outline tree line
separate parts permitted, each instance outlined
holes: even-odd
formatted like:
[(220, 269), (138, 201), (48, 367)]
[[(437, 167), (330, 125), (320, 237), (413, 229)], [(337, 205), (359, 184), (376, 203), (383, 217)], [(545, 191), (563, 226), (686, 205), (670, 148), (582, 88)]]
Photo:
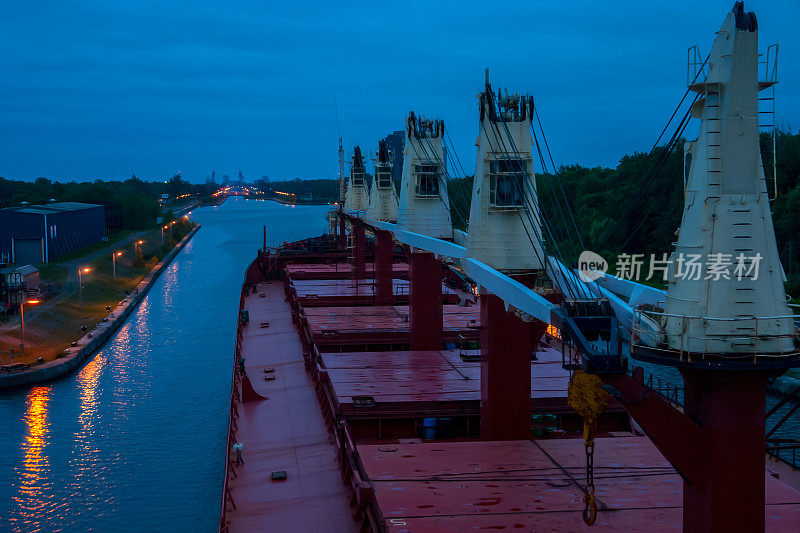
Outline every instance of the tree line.
[[(563, 257), (569, 262), (574, 261), (583, 249), (592, 250), (610, 259), (623, 252), (660, 255), (672, 251), (676, 230), (680, 223), (684, 197), (684, 162), (681, 148), (667, 155), (659, 147), (652, 154), (636, 153), (624, 156), (615, 168), (569, 165), (560, 167), (556, 175), (537, 174), (536, 179), (540, 209), (550, 228), (543, 238), (550, 248), (558, 246)], [(124, 181), (98, 181), (86, 183), (62, 183), (40, 178), (33, 182), (12, 181), (0, 178), (0, 207), (17, 206), (21, 202), (46, 203), (50, 200), (87, 202), (113, 206), (122, 212), (123, 229), (138, 229), (152, 226), (160, 213), (158, 200), (163, 193), (173, 198), (185, 194), (195, 194), (202, 201), (219, 188), (216, 183), (190, 185), (177, 175), (167, 182), (146, 181), (133, 177)], [(777, 198), (771, 203), (775, 231), (782, 263), (789, 279), (788, 290), (793, 295), (800, 293), (800, 245), (795, 229), (800, 203), (800, 134), (779, 130), (776, 139)], [(337, 180), (294, 180), (259, 183), (264, 192), (277, 190), (313, 200), (334, 201), (339, 197)], [(448, 187), (453, 225), (465, 231), (468, 223), (473, 176), (449, 179)]]
[(219, 187), (215, 184), (190, 184), (177, 175), (166, 181), (151, 181), (141, 180), (134, 175), (126, 181), (60, 182), (41, 177), (31, 182), (4, 179), (0, 176), (0, 208), (21, 206), (25, 201), (29, 204), (44, 204), (65, 201), (105, 205), (107, 217), (114, 217), (113, 226), (118, 230), (128, 230), (145, 229), (155, 225), (157, 217), (164, 216), (159, 202), (162, 194), (167, 194), (173, 199), (185, 194), (193, 195), (202, 200), (206, 199)]

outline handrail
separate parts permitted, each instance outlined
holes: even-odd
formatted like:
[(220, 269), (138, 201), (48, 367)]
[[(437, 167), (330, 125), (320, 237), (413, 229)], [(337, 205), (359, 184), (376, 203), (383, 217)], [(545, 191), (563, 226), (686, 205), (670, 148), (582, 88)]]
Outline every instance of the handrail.
[[(759, 342), (763, 343), (767, 341), (790, 338), (794, 339), (797, 335), (793, 327), (789, 333), (762, 333), (766, 330), (763, 324), (785, 320), (795, 321), (796, 315), (765, 316), (713, 317), (693, 316), (640, 309), (634, 309), (634, 319), (632, 323), (631, 338), (631, 348), (639, 347), (651, 350), (658, 350), (674, 352), (678, 350), (680, 360), (692, 360), (688, 341), (727, 341), (731, 342), (740, 341), (753, 342), (753, 349), (739, 352), (734, 356), (727, 356), (738, 358), (742, 356), (765, 357), (789, 357), (797, 355), (797, 351), (783, 352), (759, 352)], [(680, 319), (683, 325), (679, 334), (664, 331), (664, 341), (679, 335), (680, 339), (680, 349), (662, 348), (650, 346), (636, 342), (642, 334), (647, 334), (649, 330), (641, 326), (643, 317), (655, 321), (663, 327), (666, 318)], [(739, 334), (733, 333), (708, 333), (704, 336), (693, 336), (689, 334), (689, 327), (693, 322), (698, 323), (704, 327), (715, 324), (747, 324), (750, 331)], [(713, 350), (714, 355), (726, 356)], [(702, 354), (707, 352), (693, 352)]]
[(237, 381), (240, 376), (238, 363), (241, 356), (243, 336), (241, 312), (244, 308), (248, 287), (252, 285), (252, 277), (256, 271), (260, 273), (260, 259), (262, 254), (260, 254), (248, 267), (241, 287), (239, 307), (237, 314), (237, 329), (235, 341), (231, 386), (229, 401), (230, 407), (228, 413), (228, 427), (225, 448), (225, 462), (219, 523), (219, 533), (228, 533), (227, 516), (227, 507), (229, 499), (235, 508), (230, 492), (229, 483), (232, 472), (230, 468), (231, 460), (232, 438), (235, 434), (234, 419), (238, 412), (236, 408), (237, 396)]
[(693, 45), (687, 49), (687, 85), (690, 86), (696, 83), (701, 83), (705, 82), (707, 75), (706, 68), (707, 64), (707, 60), (702, 60), (698, 45)]

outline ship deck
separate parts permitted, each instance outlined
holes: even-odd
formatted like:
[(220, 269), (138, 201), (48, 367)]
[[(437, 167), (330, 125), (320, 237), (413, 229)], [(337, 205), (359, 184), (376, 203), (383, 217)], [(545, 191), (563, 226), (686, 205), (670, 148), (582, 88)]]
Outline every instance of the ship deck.
[[(595, 526), (586, 526), (581, 518), (586, 461), (580, 421), (566, 403), (569, 377), (558, 350), (543, 344), (532, 363), (531, 398), (534, 413), (557, 416), (557, 429), (550, 438), (516, 441), (478, 441), (480, 410), (480, 363), (452, 349), (409, 352), (408, 306), (338, 305), (314, 307), (302, 303), (301, 287), (307, 297), (320, 289), (334, 298), (354, 281), (327, 277), (305, 283), (292, 276), (280, 282), (260, 283), (256, 294), (248, 294), (243, 304), (249, 313), (249, 326), (242, 328), (242, 350), (247, 375), (256, 393), (267, 399), (237, 403), (236, 440), (244, 444), (245, 465), (236, 468), (228, 486), (233, 504), (227, 513), (228, 531), (461, 531), (477, 529), (541, 531), (632, 530), (664, 531), (681, 529), (683, 481), (647, 437), (619, 431), (629, 419), (618, 404), (609, 409), (609, 424), (604, 429), (601, 417), (594, 456), (596, 493), (602, 507)], [(766, 473), (766, 523), (768, 531), (794, 531), (800, 520), (800, 492)], [(480, 306), (444, 305), (444, 342), (474, 347), (480, 331)], [(271, 472), (287, 471), (286, 481), (270, 481)], [(333, 265), (289, 265), (286, 269), (313, 267), (337, 268)]]
[[(586, 526), (582, 520), (585, 456), (583, 439), (548, 439), (533, 441), (444, 442), (370, 445), (357, 445), (361, 482), (372, 486), (371, 510), (379, 524), (388, 531), (421, 531), (454, 532), (474, 530), (574, 531), (676, 531), (682, 528), (682, 479), (647, 437), (596, 438), (595, 459), (596, 498), (604, 505), (594, 526)], [(800, 493), (766, 474), (767, 531), (793, 531), (800, 520)]]
[[(290, 263), (286, 265), (287, 272), (293, 280), (312, 279), (354, 279), (354, 268), (350, 263), (342, 262), (336, 262), (334, 263)], [(393, 263), (393, 277), (404, 279), (408, 279), (409, 264), (404, 262)], [(375, 268), (373, 262), (368, 262), (364, 264), (365, 270), (364, 278), (375, 278)]]
[[(236, 507), (227, 514), (231, 531), (304, 531), (349, 532), (357, 531), (348, 502), (349, 495), (342, 483), (335, 447), (332, 443), (315, 395), (313, 382), (305, 371), (302, 346), (291, 318), (291, 310), (285, 299), (282, 282), (258, 284), (258, 291), (266, 297), (250, 294), (244, 304), (250, 315), (250, 326), (243, 329), (242, 352), (245, 358), (245, 368), (255, 391), (267, 399), (238, 403), (237, 440), (244, 444), (243, 457), (246, 464), (236, 469), (236, 477), (229, 481), (230, 492)], [(286, 481), (270, 481), (270, 474), (277, 471), (287, 471)], [(273, 368), (274, 381), (265, 381), (264, 368)], [(270, 323), (268, 328), (259, 328), (261, 322)]]
[[(338, 279), (299, 279), (293, 281), (299, 302), (305, 307), (375, 305), (375, 285), (374, 280)], [(404, 304), (409, 303), (409, 281), (402, 279), (394, 279), (392, 283), (392, 292), (395, 303)], [(456, 304), (458, 300), (458, 294), (443, 284), (442, 292), (444, 304)]]
[[(344, 414), (355, 414), (358, 410), (353, 408), (353, 398), (368, 396), (374, 399), (377, 407), (388, 404), (403, 405), (410, 409), (424, 409), (440, 402), (480, 402), (480, 362), (463, 361), (459, 351), (410, 351), (331, 353), (323, 354), (324, 367), (333, 386)], [(537, 408), (551, 409), (566, 408), (566, 390), (570, 375), (561, 367), (561, 353), (551, 348), (545, 348), (537, 354), (539, 360), (532, 364), (532, 397)]]
[[(333, 411), (349, 422), (354, 438), (404, 438), (421, 436), (426, 430), (422, 418), (444, 418), (437, 429), (426, 428), (431, 432), (441, 432), (449, 436), (478, 436), (481, 393), (481, 365), (479, 361), (461, 359), (462, 352), (474, 358), (480, 351), (441, 350), (437, 351), (400, 351), (321, 353), (316, 373)], [(531, 400), (533, 414), (552, 414), (558, 418), (542, 427), (556, 426), (577, 432), (583, 423), (567, 403), (568, 371), (563, 368), (561, 352), (549, 346), (541, 346), (531, 370)], [(627, 426), (627, 414), (616, 402), (599, 420), (599, 431), (614, 430)]]
[[(313, 340), (323, 352), (332, 347), (340, 348), (349, 345), (362, 345), (408, 344), (409, 338), (408, 306), (396, 305), (392, 306), (332, 307), (317, 307), (304, 310)], [(479, 339), (480, 308), (476, 306), (463, 307), (456, 305), (443, 305), (443, 334), (445, 342), (456, 342), (464, 340), (475, 340)]]

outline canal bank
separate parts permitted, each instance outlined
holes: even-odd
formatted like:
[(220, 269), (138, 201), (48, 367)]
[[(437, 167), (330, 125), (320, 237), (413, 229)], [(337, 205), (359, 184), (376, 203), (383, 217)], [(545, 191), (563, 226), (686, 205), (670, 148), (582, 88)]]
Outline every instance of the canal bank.
[(0, 454), (0, 531), (96, 531), (102, 532), (217, 531), (231, 375), (231, 347), (234, 342), (242, 272), (263, 240), (262, 225), (268, 226), (269, 246), (320, 234), (327, 228), (325, 206), (292, 208), (269, 202), (230, 198), (222, 206), (197, 208), (189, 218), (203, 227), (153, 283), (152, 288), (112, 337), (86, 363), (70, 375), (34, 386), (0, 392), (0, 416), (6, 423), (0, 441), (4, 454)]
[(24, 370), (6, 374), (0, 374), (0, 390), (33, 384), (61, 377), (78, 368), (106, 342), (121, 326), (130, 314), (138, 305), (150, 289), (157, 278), (200, 229), (199, 225), (193, 229), (158, 263), (154, 267), (127, 297), (100, 323), (91, 331), (74, 343), (72, 347), (65, 350), (64, 355), (53, 360), (39, 365), (32, 366)]

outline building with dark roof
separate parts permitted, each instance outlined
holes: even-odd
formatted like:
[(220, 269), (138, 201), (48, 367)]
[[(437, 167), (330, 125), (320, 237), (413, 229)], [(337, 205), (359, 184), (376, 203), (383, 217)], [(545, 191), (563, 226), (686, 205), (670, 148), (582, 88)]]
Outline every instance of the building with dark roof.
[(75, 202), (56, 202), (42, 205), (29, 205), (0, 209), (0, 257), (11, 263), (21, 265), (46, 263), (73, 252), (102, 239), (105, 234), (105, 211), (102, 205)]

